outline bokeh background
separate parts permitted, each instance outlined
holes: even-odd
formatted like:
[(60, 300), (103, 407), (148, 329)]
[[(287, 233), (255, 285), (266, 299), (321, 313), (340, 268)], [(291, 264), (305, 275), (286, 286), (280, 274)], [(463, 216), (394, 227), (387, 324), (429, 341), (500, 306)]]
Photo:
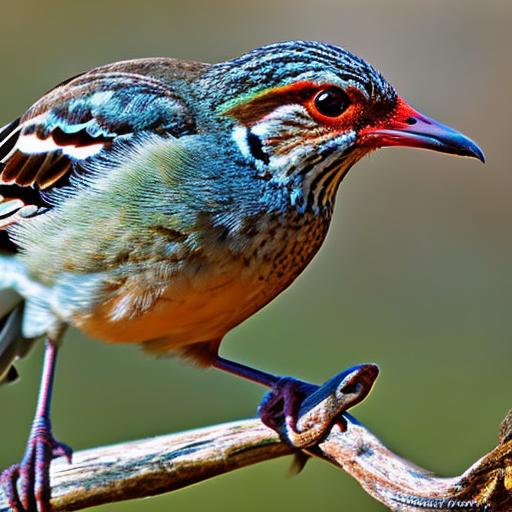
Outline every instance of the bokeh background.
[[(342, 185), (331, 233), (321, 252), (295, 285), (261, 312), (232, 332), (223, 343), (224, 355), (280, 373), (321, 381), (348, 365), (371, 360), (381, 364), (382, 374), (371, 397), (354, 412), (395, 450), (444, 476), (460, 472), (495, 444), (498, 424), (511, 405), (512, 259), (512, 177), (510, 161), (511, 69), (510, 65), (512, 5), (508, 0), (432, 0), (425, 2), (406, 0), (218, 1), (19, 1), (2, 3), (0, 39), (1, 84), (0, 123), (8, 122), (57, 82), (97, 65), (126, 58), (162, 55), (213, 62), (226, 59), (271, 41), (296, 38), (325, 40), (345, 46), (375, 64), (415, 107), (472, 136), (486, 151), (488, 163), (402, 149), (386, 149), (359, 163)], [(263, 389), (213, 371), (201, 371), (172, 360), (152, 360), (134, 348), (105, 346), (71, 331), (62, 353), (54, 401), (54, 423), (57, 436), (78, 449), (206, 425), (253, 415)], [(321, 462), (312, 461), (297, 478), (285, 478), (289, 460), (282, 459), (236, 472), (172, 494), (136, 502), (103, 506), (103, 512), (179, 510), (244, 511), (269, 510), (383, 510), (347, 476)], [(21, 366), (22, 382), (0, 390), (0, 468), (20, 458), (33, 412), (41, 358), (40, 348)]]

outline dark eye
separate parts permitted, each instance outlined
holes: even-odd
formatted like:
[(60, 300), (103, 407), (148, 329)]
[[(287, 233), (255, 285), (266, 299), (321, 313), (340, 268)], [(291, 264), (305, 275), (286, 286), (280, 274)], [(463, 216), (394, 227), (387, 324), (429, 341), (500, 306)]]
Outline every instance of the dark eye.
[(350, 104), (350, 100), (346, 93), (341, 88), (332, 87), (332, 88), (321, 90), (316, 96), (314, 100), (314, 104), (319, 113), (328, 117), (337, 117), (343, 113), (347, 109)]

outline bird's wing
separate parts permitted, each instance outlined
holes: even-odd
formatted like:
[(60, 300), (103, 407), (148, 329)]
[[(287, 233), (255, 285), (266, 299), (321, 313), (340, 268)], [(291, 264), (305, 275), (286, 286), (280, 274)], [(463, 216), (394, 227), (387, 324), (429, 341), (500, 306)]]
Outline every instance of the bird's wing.
[[(44, 96), (21, 117), (0, 129), (0, 230), (44, 212), (51, 206), (51, 191), (68, 184), (71, 176), (81, 171), (80, 163), (108, 150), (117, 139), (128, 140), (135, 134), (142, 132), (151, 132), (178, 137), (195, 132), (194, 121), (181, 97), (174, 89), (172, 80), (179, 72), (169, 73), (169, 81), (162, 77), (166, 62), (162, 59), (156, 59), (152, 66), (150, 60), (132, 61), (97, 69), (78, 76), (58, 86)], [(176, 61), (168, 59), (169, 66), (176, 65)]]

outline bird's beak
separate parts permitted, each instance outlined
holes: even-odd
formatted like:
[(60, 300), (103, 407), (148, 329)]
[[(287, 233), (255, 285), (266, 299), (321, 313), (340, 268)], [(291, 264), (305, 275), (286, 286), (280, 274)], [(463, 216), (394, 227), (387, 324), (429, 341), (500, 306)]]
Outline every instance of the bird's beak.
[(376, 148), (394, 146), (412, 147), (432, 150), (456, 155), (474, 157), (485, 163), (484, 154), (477, 144), (461, 133), (447, 126), (416, 111), (402, 99), (399, 98), (394, 113), (389, 117), (375, 125), (363, 128), (359, 133), (357, 144), (363, 147)]

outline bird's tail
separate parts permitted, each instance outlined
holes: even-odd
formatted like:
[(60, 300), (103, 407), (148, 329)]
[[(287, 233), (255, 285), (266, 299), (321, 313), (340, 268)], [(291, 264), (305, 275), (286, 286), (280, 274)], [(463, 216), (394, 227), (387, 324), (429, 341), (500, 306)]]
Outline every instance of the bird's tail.
[(0, 385), (11, 382), (17, 379), (18, 374), (13, 364), (16, 359), (23, 357), (27, 354), (33, 344), (22, 337), (22, 328), (24, 301), (22, 297), (14, 291), (9, 289), (4, 289), (0, 291)]

